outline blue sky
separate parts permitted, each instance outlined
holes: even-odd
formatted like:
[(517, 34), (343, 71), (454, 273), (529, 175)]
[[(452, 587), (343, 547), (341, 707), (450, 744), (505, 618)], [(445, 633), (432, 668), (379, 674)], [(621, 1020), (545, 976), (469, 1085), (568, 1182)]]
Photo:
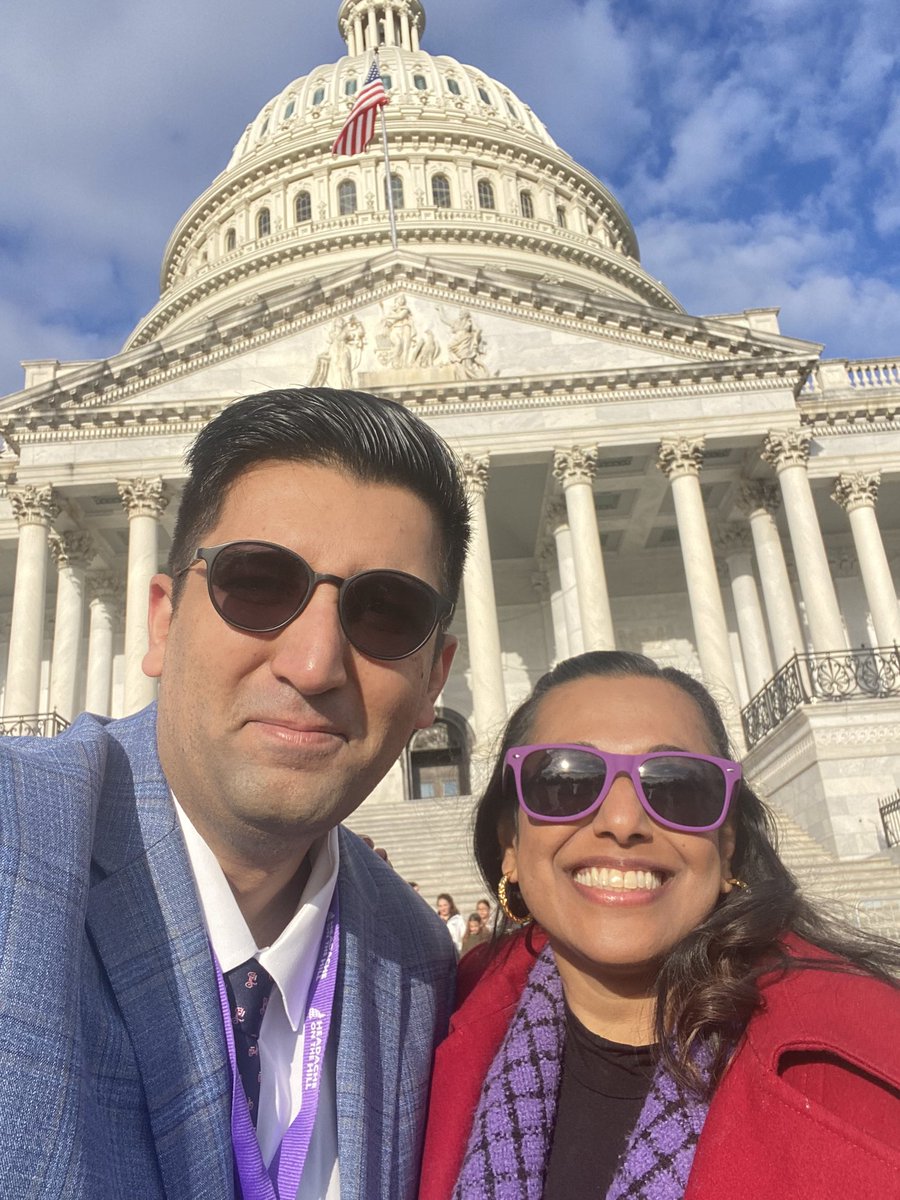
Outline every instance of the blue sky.
[[(507, 84), (535, 109), (560, 144), (616, 192), (636, 228), (644, 264), (696, 315), (780, 305), (782, 332), (826, 343), (827, 357), (900, 357), (900, 69), (894, 49), (900, 39), (900, 9), (894, 0), (746, 0), (738, 6), (695, 0), (425, 0), (428, 23), (423, 48), (477, 65)], [(337, 0), (257, 0), (251, 7), (242, 0), (37, 0), (4, 12), (0, 45), (0, 356), (0, 395), (20, 388), (22, 358), (89, 359), (113, 353), (158, 296), (158, 270), (165, 242), (181, 213), (223, 167), (245, 126), (272, 95), (319, 63), (333, 62), (344, 49), (336, 28)]]

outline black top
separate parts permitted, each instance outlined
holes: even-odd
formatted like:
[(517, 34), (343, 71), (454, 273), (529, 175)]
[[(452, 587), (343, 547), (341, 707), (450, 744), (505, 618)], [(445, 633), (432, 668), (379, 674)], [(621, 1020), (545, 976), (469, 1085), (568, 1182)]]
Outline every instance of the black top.
[(613, 1042), (589, 1031), (566, 1007), (567, 1034), (555, 1128), (542, 1200), (603, 1200), (614, 1177), (619, 1161), (648, 1094), (655, 1068), (654, 1046), (632, 1047)]

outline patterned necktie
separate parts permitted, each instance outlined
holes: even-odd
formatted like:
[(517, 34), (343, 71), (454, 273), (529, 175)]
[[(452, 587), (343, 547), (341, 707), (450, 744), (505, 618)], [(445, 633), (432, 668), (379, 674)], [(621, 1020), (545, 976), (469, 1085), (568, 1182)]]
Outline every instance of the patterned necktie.
[(225, 979), (234, 1028), (235, 1057), (240, 1077), (246, 1096), (252, 1123), (256, 1128), (260, 1086), (259, 1033), (274, 980), (254, 958), (226, 973)]

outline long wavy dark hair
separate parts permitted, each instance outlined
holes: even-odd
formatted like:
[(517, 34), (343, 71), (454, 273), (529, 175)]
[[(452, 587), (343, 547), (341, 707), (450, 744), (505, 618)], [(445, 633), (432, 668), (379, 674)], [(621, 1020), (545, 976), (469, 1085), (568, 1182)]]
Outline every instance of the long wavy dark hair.
[[(816, 910), (802, 895), (797, 883), (777, 854), (774, 820), (765, 805), (744, 780), (733, 800), (729, 819), (735, 823), (735, 849), (730, 863), (734, 874), (749, 886), (724, 895), (710, 914), (669, 952), (657, 975), (656, 1032), (659, 1055), (666, 1068), (687, 1087), (699, 1092), (715, 1086), (743, 1029), (760, 1002), (759, 980), (765, 974), (808, 966), (870, 974), (895, 986), (900, 969), (900, 944), (859, 931)], [(722, 758), (733, 758), (727, 731), (715, 701), (700, 681), (673, 667), (662, 668), (646, 656), (618, 651), (597, 651), (563, 661), (538, 681), (530, 697), (513, 713), (508, 723), (494, 770), (475, 812), (474, 855), (485, 881), (495, 896), (502, 871), (502, 835), (514, 829), (519, 807), (511, 775), (502, 765), (508, 747), (527, 743), (542, 699), (554, 688), (589, 677), (641, 677), (664, 680), (679, 688), (696, 704), (704, 720), (714, 752)], [(790, 931), (835, 957), (808, 959), (789, 954), (780, 940)], [(692, 1046), (705, 1043), (712, 1055), (709, 1083), (705, 1084), (693, 1061)], [(502, 947), (512, 925), (503, 917), (498, 924), (496, 945)], [(507, 892), (511, 906), (522, 905), (521, 916), (526, 915), (518, 889), (509, 884)]]

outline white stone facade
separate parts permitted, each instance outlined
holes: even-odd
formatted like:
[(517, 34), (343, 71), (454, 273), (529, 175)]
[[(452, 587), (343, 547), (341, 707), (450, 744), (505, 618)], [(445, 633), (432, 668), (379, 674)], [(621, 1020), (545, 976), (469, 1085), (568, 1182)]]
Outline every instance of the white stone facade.
[[(206, 421), (232, 399), (258, 390), (308, 384), (361, 388), (400, 400), (435, 426), (464, 461), (477, 533), (456, 623), (462, 649), (441, 703), (462, 721), (476, 776), (508, 711), (552, 663), (586, 648), (630, 648), (703, 676), (722, 704), (738, 749), (753, 741), (747, 765), (771, 797), (837, 854), (860, 857), (881, 848), (878, 800), (900, 787), (900, 615), (896, 585), (900, 564), (900, 362), (821, 361), (818, 343), (783, 337), (773, 310), (696, 318), (641, 267), (635, 232), (612, 194), (552, 141), (538, 118), (506, 88), (473, 68), (421, 50), (425, 11), (418, 0), (344, 0), (339, 15), (349, 54), (288, 85), (248, 127), (226, 169), (180, 220), (164, 252), (161, 299), (112, 359), (90, 363), (28, 362), (24, 390), (0, 401), (0, 666), (3, 721), (54, 710), (68, 721), (83, 707), (119, 715), (147, 702), (154, 690), (140, 672), (149, 574), (165, 561), (189, 442)], [(392, 253), (384, 200), (384, 165), (375, 147), (356, 159), (332, 159), (329, 150), (378, 42), (393, 101), (386, 113), (393, 175), (397, 176), (399, 249)], [(806, 681), (787, 712), (760, 736), (761, 697), (783, 673)], [(806, 686), (810, 653), (850, 662), (841, 681)], [(382, 788), (410, 788), (411, 772), (397, 769)]]

